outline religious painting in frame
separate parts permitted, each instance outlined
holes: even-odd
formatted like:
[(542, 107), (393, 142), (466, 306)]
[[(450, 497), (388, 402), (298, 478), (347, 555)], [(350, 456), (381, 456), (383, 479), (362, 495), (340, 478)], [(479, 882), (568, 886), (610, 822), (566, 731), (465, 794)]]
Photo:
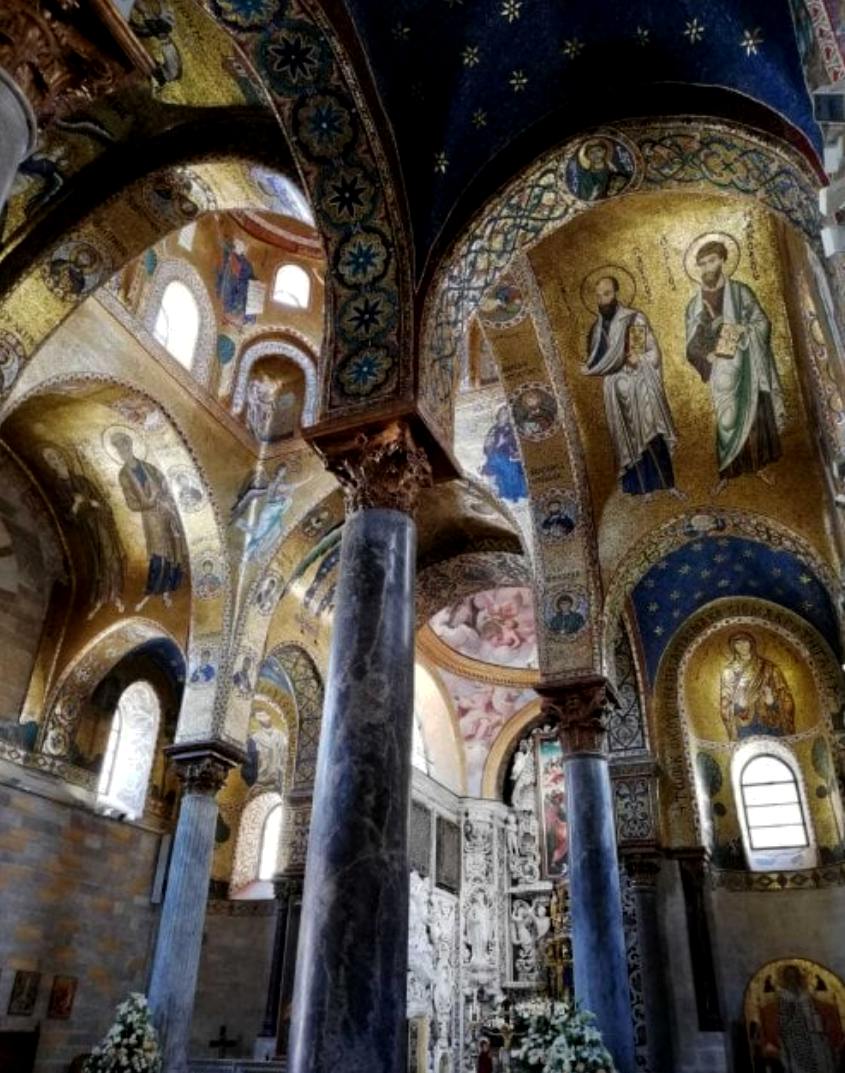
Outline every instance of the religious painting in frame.
[(568, 874), (568, 822), (562, 753), (559, 741), (556, 736), (537, 735), (535, 739), (539, 827), (540, 831), (540, 846), (543, 878), (549, 880), (560, 880)]
[[(750, 980), (745, 993), (744, 1009), (750, 1056), (753, 1070), (796, 1069), (840, 1070), (845, 1056), (845, 985), (837, 976), (821, 965), (804, 958), (790, 958), (770, 962), (761, 967)], [(798, 1056), (800, 1065), (793, 1064)]]
[(55, 976), (53, 982), (49, 998), (47, 1017), (51, 1019), (68, 1019), (71, 1015), (74, 1003), (78, 979), (70, 976)]
[(437, 816), (436, 833), (436, 874), (435, 878), (436, 886), (454, 893), (458, 892), (460, 888), (461, 845), (460, 832), (458, 825), (441, 816)]
[(33, 971), (17, 970), (15, 975), (8, 1006), (8, 1015), (28, 1017), (33, 1015), (40, 986), (41, 974)]
[(427, 1058), (428, 1054), (428, 1020), (424, 1015), (408, 1019), (407, 1073), (425, 1073), (428, 1068)]

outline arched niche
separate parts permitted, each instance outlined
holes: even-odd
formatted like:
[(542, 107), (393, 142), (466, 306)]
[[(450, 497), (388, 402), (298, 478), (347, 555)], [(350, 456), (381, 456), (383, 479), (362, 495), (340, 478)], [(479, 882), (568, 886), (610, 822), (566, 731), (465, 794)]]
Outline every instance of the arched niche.
[[(317, 394), (316, 358), (300, 342), (283, 337), (261, 339), (248, 344), (240, 356), (236, 383), (232, 398), (232, 409), (235, 414), (245, 416), (249, 428), (260, 441), (268, 442), (298, 434), (300, 428), (312, 424), (316, 418)], [(284, 397), (293, 396), (286, 408), (290, 413), (280, 411)], [(264, 388), (257, 400), (256, 385)], [(261, 416), (250, 417), (251, 408)], [(270, 411), (265, 417), (263, 408)]]
[[(323, 701), (322, 678), (314, 660), (305, 649), (295, 643), (283, 643), (272, 649), (258, 664), (250, 706), (245, 743), (246, 762), (231, 772), (217, 796), (222, 824), (218, 825), (213, 867), (214, 878), (231, 880), (244, 809), (251, 801), (268, 793), (280, 793), (287, 802), (292, 793), (297, 796), (297, 808), (285, 807), (283, 845), (287, 847), (290, 840), (290, 827), (299, 823), (299, 810), (304, 808), (306, 817), (310, 816), (309, 800), (314, 781)], [(290, 852), (287, 848), (280, 859), (282, 864), (291, 865)], [(303, 857), (293, 865), (304, 865), (304, 842), (297, 848)], [(255, 850), (255, 838), (251, 835), (251, 844)]]
[[(170, 409), (137, 385), (105, 374), (80, 374), (65, 378), (49, 376), (52, 339), (28, 367), (20, 389), (7, 403), (3, 419), (4, 437), (17, 444), (45, 488), (50, 488), (86, 584), (78, 585), (72, 627), (65, 633), (59, 669), (116, 614), (146, 612), (190, 647), (191, 657), (181, 735), (209, 733), (216, 683), (217, 661), (211, 674), (197, 669), (201, 653), (208, 652), (216, 662), (231, 606), (220, 510), (203, 469)], [(155, 510), (145, 511), (131, 475), (138, 462), (155, 493)]]
[[(673, 849), (705, 845), (716, 869), (744, 870), (748, 869), (735, 773), (753, 744), (784, 757), (800, 778), (800, 790), (820, 864), (838, 861), (845, 853), (841, 798), (836, 779), (834, 730), (841, 715), (843, 696), (841, 669), (829, 647), (812, 626), (791, 612), (761, 599), (731, 598), (710, 603), (684, 624), (662, 657), (654, 690), (652, 734), (660, 766), (662, 844)], [(807, 864), (799, 853), (792, 867)]]
[[(468, 377), (461, 365), (467, 359), (466, 334), (472, 315), (477, 311), (486, 293), (518, 257), (577, 216), (601, 211), (603, 205), (635, 196), (638, 191), (673, 191), (736, 196), (750, 205), (764, 203), (814, 243), (818, 243), (817, 179), (806, 160), (786, 144), (738, 124), (729, 125), (699, 116), (629, 122), (578, 134), (540, 157), (490, 199), (448, 250), (432, 278), (425, 299), (421, 339), (420, 392), (424, 410), (445, 440), (451, 440), (455, 383)], [(583, 196), (570, 162), (587, 143), (603, 139), (627, 163), (616, 173), (625, 178), (594, 197)], [(755, 159), (754, 174), (731, 166), (737, 158)]]

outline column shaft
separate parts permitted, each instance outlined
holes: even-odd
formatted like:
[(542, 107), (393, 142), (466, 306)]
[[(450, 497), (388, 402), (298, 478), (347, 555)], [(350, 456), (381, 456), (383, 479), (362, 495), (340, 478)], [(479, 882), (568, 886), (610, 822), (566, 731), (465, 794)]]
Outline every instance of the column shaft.
[(289, 1073), (394, 1073), (402, 1067), (404, 1048), (409, 880), (408, 875), (407, 834), (413, 703), (415, 525), (407, 512), (379, 507), (358, 510), (349, 516), (344, 530), (332, 643), (313, 801), (290, 1036)]
[(208, 885), (218, 806), (213, 797), (187, 793), (182, 800), (169, 868), (167, 891), (162, 911), (150, 983), (150, 1001), (156, 1026), (161, 1035), (165, 1073), (181, 1073), (185, 1069), (208, 894)]
[(209, 879), (218, 809), (214, 796), (234, 760), (239, 758), (237, 751), (226, 747), (212, 753), (174, 745), (169, 751), (175, 756), (188, 756), (177, 763), (184, 787), (173, 845), (149, 986), (149, 1001), (162, 1048), (164, 1073), (184, 1073), (187, 1067), (188, 1048), (208, 896)]
[(284, 949), (286, 940), (289, 904), (287, 894), (276, 896), (276, 917), (272, 957), (265, 1010), (260, 1036), (275, 1039), (277, 1031)]
[(667, 1014), (670, 1008), (666, 979), (666, 970), (661, 948), (657, 904), (657, 877), (660, 867), (659, 857), (635, 858), (625, 859), (636, 903), (637, 929), (640, 956), (650, 1073), (673, 1073), (671, 1019)]
[(570, 886), (575, 995), (580, 1003), (595, 1014), (605, 1042), (614, 1059), (618, 1073), (634, 1073), (633, 1033), (610, 778), (607, 757), (599, 755), (565, 754), (564, 772), (566, 785), (570, 843)]

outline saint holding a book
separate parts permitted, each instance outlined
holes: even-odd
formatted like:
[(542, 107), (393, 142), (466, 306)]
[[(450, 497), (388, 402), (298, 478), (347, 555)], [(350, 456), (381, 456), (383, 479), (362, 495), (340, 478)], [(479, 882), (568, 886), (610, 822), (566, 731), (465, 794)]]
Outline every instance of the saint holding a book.
[(755, 474), (768, 484), (773, 480), (763, 469), (781, 457), (780, 433), (784, 420), (783, 392), (771, 348), (771, 324), (751, 286), (731, 278), (739, 259), (738, 245), (728, 234), (699, 237), (686, 253), (687, 272), (700, 284), (686, 311), (686, 357), (710, 389), (716, 420), (716, 446), (719, 480), (715, 491), (723, 491), (729, 480), (744, 474)]

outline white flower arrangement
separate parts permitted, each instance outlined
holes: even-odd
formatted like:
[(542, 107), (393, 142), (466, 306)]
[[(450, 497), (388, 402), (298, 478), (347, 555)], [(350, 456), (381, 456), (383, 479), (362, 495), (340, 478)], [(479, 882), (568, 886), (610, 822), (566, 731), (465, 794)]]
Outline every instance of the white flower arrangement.
[(512, 1052), (515, 1068), (525, 1073), (615, 1073), (612, 1057), (604, 1046), (593, 1014), (561, 1002), (551, 1002), (546, 999), (532, 999), (516, 1005), (514, 1011), (517, 1019), (529, 1022), (527, 1028), (520, 1032), (520, 1043)]
[(83, 1067), (83, 1073), (162, 1073), (162, 1060), (156, 1032), (151, 1021), (149, 1007), (145, 995), (133, 993), (117, 1007), (115, 1021), (101, 1042), (96, 1046)]

